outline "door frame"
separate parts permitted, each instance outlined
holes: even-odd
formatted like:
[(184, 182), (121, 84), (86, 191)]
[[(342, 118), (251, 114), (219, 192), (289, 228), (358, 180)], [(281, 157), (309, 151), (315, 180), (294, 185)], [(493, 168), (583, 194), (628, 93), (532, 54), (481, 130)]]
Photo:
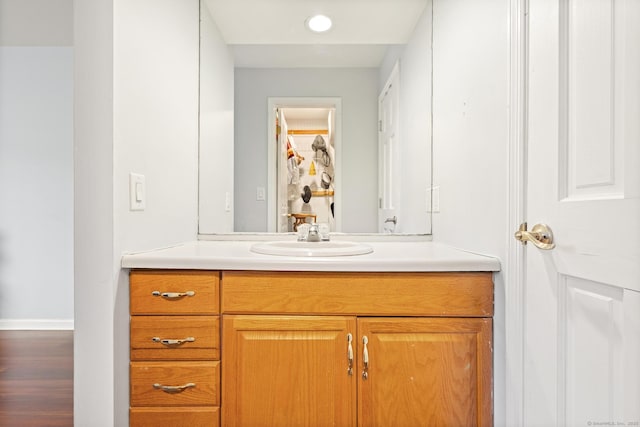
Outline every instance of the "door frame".
[(277, 156), (278, 152), (277, 145), (275, 124), (276, 120), (275, 113), (276, 108), (310, 108), (314, 107), (335, 109), (334, 148), (335, 152), (334, 177), (332, 181), (335, 192), (334, 197), (335, 206), (334, 217), (336, 231), (342, 231), (342, 205), (341, 201), (342, 191), (342, 109), (340, 97), (269, 97), (267, 103), (268, 131), (268, 147), (274, 147), (274, 149), (268, 148), (267, 153), (267, 232), (273, 233), (277, 232)]
[(507, 239), (507, 258), (505, 264), (505, 343), (505, 423), (510, 426), (524, 426), (524, 298), (525, 272), (525, 253), (523, 245), (512, 236), (521, 223), (526, 221), (526, 185), (528, 90), (528, 0), (510, 0), (510, 72), (509, 96), (511, 107), (509, 117), (509, 149), (508, 220), (505, 235)]

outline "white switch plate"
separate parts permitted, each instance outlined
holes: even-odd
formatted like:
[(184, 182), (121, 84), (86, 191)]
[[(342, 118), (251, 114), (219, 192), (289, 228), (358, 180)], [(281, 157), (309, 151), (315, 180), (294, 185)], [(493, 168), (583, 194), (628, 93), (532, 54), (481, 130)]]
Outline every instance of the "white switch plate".
[(440, 191), (439, 186), (434, 186), (436, 187), (427, 188), (426, 193), (426, 208), (427, 212), (432, 213), (440, 213)]
[(439, 213), (440, 211), (440, 187), (438, 186), (434, 186), (436, 187), (432, 187), (432, 203), (431, 208), (433, 213)]
[(263, 187), (257, 187), (256, 196), (256, 200), (259, 201), (265, 201), (266, 197), (265, 192), (265, 188)]
[(129, 179), (130, 207), (130, 211), (141, 211), (145, 209), (146, 205), (146, 193), (145, 176), (140, 174), (130, 173)]

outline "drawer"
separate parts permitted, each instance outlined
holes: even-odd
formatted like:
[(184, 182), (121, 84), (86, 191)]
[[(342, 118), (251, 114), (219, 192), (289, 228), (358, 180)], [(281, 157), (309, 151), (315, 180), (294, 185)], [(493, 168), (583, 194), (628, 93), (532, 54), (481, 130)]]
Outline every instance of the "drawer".
[[(130, 326), (131, 360), (219, 360), (220, 352), (220, 325), (219, 316), (132, 316)], [(172, 340), (168, 342), (163, 340)]]
[(222, 278), (222, 311), (226, 313), (249, 314), (326, 314), (392, 316), (488, 317), (493, 316), (493, 287), (491, 272), (467, 273), (366, 273), (235, 271), (224, 271)]
[[(220, 406), (220, 361), (203, 362), (130, 362), (130, 402), (132, 407), (142, 406)], [(173, 389), (163, 389), (163, 387), (172, 387)]]
[(195, 407), (183, 408), (161, 407), (140, 407), (140, 408), (130, 408), (130, 427), (156, 427), (160, 426), (183, 427), (218, 427), (220, 424), (220, 409), (217, 407)]
[(219, 273), (205, 271), (135, 270), (130, 272), (130, 314), (219, 314)]

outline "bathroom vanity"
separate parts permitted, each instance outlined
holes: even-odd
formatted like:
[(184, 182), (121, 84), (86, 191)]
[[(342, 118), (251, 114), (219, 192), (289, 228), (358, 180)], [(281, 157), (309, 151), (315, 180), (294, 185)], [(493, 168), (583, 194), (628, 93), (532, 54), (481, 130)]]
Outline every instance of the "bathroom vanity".
[(372, 243), (373, 253), (359, 256), (304, 258), (254, 254), (249, 249), (252, 242), (194, 242), (174, 248), (124, 256), (123, 267), (130, 269), (131, 345), (130, 382), (130, 425), (249, 426), (350, 426), (417, 425), (492, 426), (492, 335), (493, 293), (492, 272), (500, 268), (496, 259), (463, 252), (429, 242), (396, 242)]

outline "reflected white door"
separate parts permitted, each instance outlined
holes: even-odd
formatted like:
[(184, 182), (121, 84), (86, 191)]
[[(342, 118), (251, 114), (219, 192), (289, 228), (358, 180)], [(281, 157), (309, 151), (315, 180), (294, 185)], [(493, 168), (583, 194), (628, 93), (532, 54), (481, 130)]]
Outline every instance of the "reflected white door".
[(553, 250), (541, 250), (529, 243), (525, 251), (526, 263), (524, 296), (524, 426), (638, 425), (640, 418), (640, 47), (640, 0), (537, 0), (529, 2), (528, 135), (526, 195), (526, 216), (530, 227), (536, 223), (546, 223), (553, 229), (556, 246)]
[(276, 113), (277, 117), (276, 134), (276, 138), (278, 146), (277, 163), (277, 226), (277, 233), (288, 232), (289, 221), (288, 214), (288, 172), (287, 165), (288, 157), (287, 149), (288, 127), (282, 108), (279, 108)]
[(378, 215), (379, 221), (378, 232), (386, 232), (395, 231), (396, 222), (399, 214), (398, 210), (400, 193), (399, 188), (400, 175), (399, 160), (399, 75), (398, 64), (396, 64), (379, 98), (379, 159), (378, 190), (379, 204)]

